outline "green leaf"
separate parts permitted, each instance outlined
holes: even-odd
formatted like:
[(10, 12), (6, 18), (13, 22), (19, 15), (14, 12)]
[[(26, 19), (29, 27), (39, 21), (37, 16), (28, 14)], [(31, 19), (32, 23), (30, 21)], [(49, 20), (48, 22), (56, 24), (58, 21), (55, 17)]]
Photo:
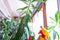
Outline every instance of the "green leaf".
[(30, 14), (32, 14), (32, 12), (33, 11), (29, 10)]
[(55, 15), (55, 18), (50, 17), (51, 19), (57, 23), (60, 23), (59, 15), (60, 17), (60, 15), (58, 11), (57, 11)]
[(37, 0), (32, 0), (32, 2), (35, 2)]
[(57, 21), (53, 18), (51, 17), (49, 18), (56, 22)]
[(18, 10), (24, 10), (28, 8), (28, 6), (25, 6), (25, 7), (17, 9)]
[[(24, 16), (21, 20), (21, 23), (19, 24), (17, 32), (14, 38), (10, 39), (13, 40), (17, 40), (21, 39), (22, 36), (24, 32), (24, 26), (26, 25), (23, 25), (24, 21)], [(22, 29), (23, 29), (23, 30), (22, 31)]]
[(46, 2), (46, 0), (37, 0), (40, 2)]
[(28, 13), (28, 22), (31, 22), (31, 17)]
[(58, 18), (59, 16), (58, 23), (60, 23), (60, 13), (59, 15)]
[(58, 15), (59, 17), (59, 13), (57, 11), (55, 15), (56, 22), (58, 22), (59, 18)]
[(32, 8), (35, 9), (36, 8), (32, 3)]
[(36, 40), (34, 36), (32, 36), (32, 40)]
[(50, 30), (54, 30), (52, 29), (56, 26), (50, 26), (46, 29)]
[(58, 40), (60, 40), (60, 37), (57, 31), (56, 34), (58, 36)]
[(26, 15), (22, 17), (20, 24), (19, 24), (17, 32), (14, 38), (10, 40), (17, 40), (21, 39), (21, 38), (23, 35), (24, 31), (24, 27), (28, 27), (27, 28), (29, 32), (30, 35), (31, 32), (28, 26), (28, 22), (32, 19), (30, 19), (30, 15), (28, 14), (26, 14)]
[(55, 17), (56, 23), (60, 23), (60, 15), (58, 11), (57, 11), (55, 15)]

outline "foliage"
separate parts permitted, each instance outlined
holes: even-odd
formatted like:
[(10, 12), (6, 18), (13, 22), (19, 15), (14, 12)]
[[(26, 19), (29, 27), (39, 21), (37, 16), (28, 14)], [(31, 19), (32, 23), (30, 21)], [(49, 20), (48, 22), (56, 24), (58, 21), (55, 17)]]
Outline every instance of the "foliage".
[[(30, 30), (28, 26), (28, 22), (30, 21), (29, 16), (27, 13), (24, 17), (22, 17), (21, 21), (18, 28), (17, 32), (14, 39), (11, 40), (20, 40), (23, 35), (24, 31), (24, 27), (27, 27), (30, 34)], [(22, 31), (22, 29), (23, 29), (23, 30)]]
[(48, 27), (48, 30), (55, 28), (55, 26), (60, 24), (60, 20), (59, 17), (60, 15), (58, 11), (57, 11), (55, 15), (55, 18), (50, 17), (56, 24), (56, 25)]
[(60, 23), (59, 15), (60, 17), (60, 15), (58, 11), (57, 11), (55, 15), (55, 18), (50, 17), (52, 20), (56, 22), (57, 23), (55, 24)]
[[(22, 8), (16, 9), (18, 10), (22, 10), (23, 14), (22, 12), (23, 16), (21, 14), (22, 18), (20, 24), (19, 24), (17, 32), (14, 38), (10, 40), (23, 40), (21, 39), (26, 40), (28, 35), (26, 34), (25, 33), (25, 29), (24, 28), (26, 27), (28, 31), (28, 34), (31, 35), (31, 32), (28, 26), (28, 22), (31, 22), (31, 18), (32, 12), (30, 9), (30, 6), (32, 2), (31, 0), (27, 2), (30, 2), (28, 3), (25, 2), (27, 1), (23, 0), (22, 1), (27, 4), (28, 4), (28, 5)], [(25, 35), (26, 38), (24, 39), (23, 35)], [(23, 30), (22, 31), (22, 29), (23, 29)], [(26, 35), (27, 35), (27, 36), (26, 37)], [(22, 37), (23, 37), (23, 38), (22, 39)]]
[[(1, 32), (3, 36), (2, 40), (10, 40), (12, 36), (13, 38), (16, 32), (17, 28), (17, 27), (19, 24), (19, 20), (7, 18), (5, 18), (1, 20), (0, 23), (1, 23), (0, 26), (2, 27), (2, 31)], [(2, 25), (1, 26), (1, 24), (2, 24)]]
[[(36, 8), (37, 4), (35, 7), (33, 3), (36, 2), (41, 2), (41, 3), (45, 1), (46, 0), (19, 0), (26, 4), (26, 6), (22, 8), (17, 9), (17, 10), (21, 10), (22, 14), (16, 19), (8, 18), (6, 18), (0, 21), (0, 24), (2, 28), (2, 33), (3, 37), (2, 40), (27, 40), (27, 37), (30, 36), (31, 36), (32, 32), (29, 27), (28, 24), (30, 21), (31, 23), (31, 17), (33, 13), (31, 9), (30, 9), (32, 6), (32, 9), (38, 9)], [(32, 36), (32, 40), (35, 40), (34, 35)], [(19, 18), (22, 17), (21, 19)], [(57, 20), (55, 21), (58, 22)], [(55, 18), (57, 19), (57, 17)], [(56, 16), (57, 16), (57, 15), (56, 14)], [(50, 28), (49, 27), (49, 29), (50, 29)], [(26, 32), (26, 30), (27, 30), (27, 31)], [(28, 33), (28, 34), (27, 35), (27, 33)]]
[[(60, 19), (59, 16), (60, 16), (59, 12), (57, 11), (54, 18), (50, 17), (56, 23), (56, 25), (52, 25), (48, 27), (49, 32), (51, 32), (52, 30), (55, 30), (54, 28), (58, 25), (58, 28), (60, 28), (59, 24), (60, 25)], [(58, 36), (58, 40), (60, 40), (60, 36), (59, 36), (59, 33), (57, 31), (53, 31), (53, 37), (55, 37), (55, 35)], [(54, 39), (55, 39), (55, 38)]]
[[(30, 9), (32, 7), (34, 10), (36, 7), (32, 3), (36, 1), (38, 2), (39, 0), (19, 0), (23, 2), (26, 4), (26, 6), (22, 8), (20, 8), (16, 10), (21, 10), (23, 12), (22, 15), (20, 15), (22, 18), (20, 24), (19, 24), (17, 32), (14, 38), (10, 40), (22, 40), (23, 39), (23, 40), (26, 40), (24, 39), (23, 34), (25, 34), (25, 31), (24, 30), (25, 27), (27, 28), (29, 36), (31, 36), (31, 32), (28, 26), (28, 23), (31, 22), (32, 10)], [(39, 1), (42, 2), (42, 0)], [(26, 37), (26, 35), (25, 36)], [(32, 38), (33, 39), (33, 37)], [(23, 29), (23, 30), (22, 30)], [(23, 37), (23, 38), (22, 37)], [(22, 39), (21, 39), (22, 38)]]

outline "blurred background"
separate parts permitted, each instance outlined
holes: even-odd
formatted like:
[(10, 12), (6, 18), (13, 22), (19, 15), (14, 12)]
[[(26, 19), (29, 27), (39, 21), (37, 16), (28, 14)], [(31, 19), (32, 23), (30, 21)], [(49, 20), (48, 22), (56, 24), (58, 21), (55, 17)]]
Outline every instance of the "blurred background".
[[(0, 14), (1, 14), (0, 16), (3, 15), (4, 16), (5, 15), (5, 17), (8, 17), (9, 18), (9, 16), (11, 17), (11, 16), (19, 16), (20, 14), (19, 11), (17, 11), (18, 8), (21, 8), (27, 5), (22, 2), (18, 0), (0, 0), (0, 9), (3, 12), (3, 14), (1, 14), (1, 11)], [(55, 25), (57, 23), (53, 22), (50, 18), (50, 17), (53, 17), (54, 18), (55, 14), (58, 11), (57, 0), (48, 0), (46, 2), (47, 25), (49, 26), (49, 25)], [(38, 35), (38, 32), (39, 32), (40, 28), (41, 25), (43, 25), (43, 13), (42, 10), (36, 13), (36, 15), (33, 17), (33, 23), (29, 23), (30, 26), (32, 26), (32, 29), (35, 34), (36, 40), (38, 38), (39, 35)], [(52, 35), (53, 35), (52, 32), (50, 33), (51, 34), (51, 39), (53, 36)], [(58, 32), (60, 32), (59, 30), (60, 30), (60, 29), (56, 29)], [(7, 1), (8, 1), (9, 4), (9, 6), (7, 5)], [(34, 3), (32, 3), (36, 5), (37, 2)], [(51, 23), (52, 21), (53, 23)], [(3, 14), (5, 14), (3, 15)], [(5, 4), (6, 3), (6, 4)], [(11, 8), (11, 9), (10, 8)], [(52, 40), (53, 40), (53, 39)], [(57, 39), (56, 39), (57, 40)]]

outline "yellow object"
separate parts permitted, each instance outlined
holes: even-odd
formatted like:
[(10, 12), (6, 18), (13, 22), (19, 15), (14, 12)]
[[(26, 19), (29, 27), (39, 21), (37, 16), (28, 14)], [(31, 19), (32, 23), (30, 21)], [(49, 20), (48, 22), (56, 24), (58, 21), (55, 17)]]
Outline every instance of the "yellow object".
[(40, 37), (39, 40), (44, 40), (44, 38)]
[(42, 33), (47, 37), (49, 37), (49, 32), (47, 30), (47, 28), (46, 30), (43, 26), (42, 29)]

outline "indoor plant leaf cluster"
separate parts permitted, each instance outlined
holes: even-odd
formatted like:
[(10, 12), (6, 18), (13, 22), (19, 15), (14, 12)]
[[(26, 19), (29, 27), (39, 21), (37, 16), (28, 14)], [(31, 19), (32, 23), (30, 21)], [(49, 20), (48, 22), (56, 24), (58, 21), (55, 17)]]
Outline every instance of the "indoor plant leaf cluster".
[[(60, 40), (60, 36), (59, 36), (59, 33), (54, 29), (57, 26), (58, 28), (60, 28), (59, 24), (60, 24), (60, 18), (59, 17), (60, 15), (58, 11), (55, 13), (55, 17), (54, 18), (50, 17), (56, 23), (56, 25), (52, 25), (48, 27), (49, 32), (51, 32), (52, 30), (55, 30), (55, 31), (53, 31), (53, 39), (55, 39), (56, 38), (56, 36), (58, 36), (58, 40)], [(55, 35), (57, 35), (55, 36)], [(57, 25), (58, 25), (58, 26)]]
[[(11, 19), (11, 20), (10, 19), (8, 20), (8, 19), (3, 19), (2, 22), (0, 22), (1, 23), (1, 25), (3, 28), (2, 28), (3, 39), (2, 40), (28, 40), (29, 38), (32, 38), (32, 40), (35, 40), (35, 37), (31, 35), (32, 34), (32, 31), (30, 29), (28, 25), (29, 22), (31, 22), (31, 18), (33, 13), (32, 10), (29, 8), (32, 7), (33, 9), (38, 9), (36, 8), (37, 5), (35, 7), (34, 5), (33, 2), (37, 1), (37, 2), (45, 2), (45, 0), (19, 0), (26, 4), (26, 6), (22, 8), (20, 8), (16, 10), (21, 10), (22, 14), (17, 18), (17, 20), (16, 19)], [(55, 14), (55, 18), (50, 17), (54, 21), (56, 22), (56, 24), (59, 24), (60, 23), (59, 14), (58, 12)], [(48, 27), (48, 30), (50, 30), (50, 29), (53, 30), (55, 28), (55, 25), (53, 26)], [(59, 35), (57, 31), (56, 34), (58, 36), (59, 39)], [(20, 19), (20, 17), (23, 17)], [(29, 35), (29, 38), (28, 38)], [(10, 20), (10, 21), (9, 21)], [(31, 36), (32, 36), (32, 37)]]
[(59, 17), (60, 15), (58, 11), (57, 11), (55, 15), (55, 18), (50, 17), (56, 24), (56, 25), (48, 27), (48, 30), (52, 29), (58, 24), (60, 24), (60, 20)]
[(10, 40), (12, 36), (13, 38), (16, 32), (17, 28), (17, 27), (19, 24), (19, 20), (7, 18), (5, 18), (0, 21), (0, 25), (2, 28), (1, 32), (3, 37), (2, 36), (2, 40)]
[[(21, 14), (24, 14), (19, 16), (22, 17), (21, 20), (20, 24), (19, 24), (17, 32), (14, 38), (10, 39), (13, 40), (26, 40), (30, 39), (26, 36), (31, 36), (32, 32), (29, 27), (28, 24), (30, 21), (31, 23), (31, 18), (32, 12), (30, 8), (32, 6), (30, 6), (32, 2), (32, 0), (29, 0), (29, 3), (28, 3), (24, 0), (20, 0), (22, 1), (27, 4), (28, 4), (28, 5), (22, 8), (16, 9), (18, 10), (22, 10), (23, 13)], [(25, 34), (25, 30), (26, 32), (25, 28), (27, 28), (28, 32), (29, 35)], [(34, 36), (32, 36), (32, 40), (35, 40)], [(33, 6), (34, 6), (34, 5), (33, 4)]]

